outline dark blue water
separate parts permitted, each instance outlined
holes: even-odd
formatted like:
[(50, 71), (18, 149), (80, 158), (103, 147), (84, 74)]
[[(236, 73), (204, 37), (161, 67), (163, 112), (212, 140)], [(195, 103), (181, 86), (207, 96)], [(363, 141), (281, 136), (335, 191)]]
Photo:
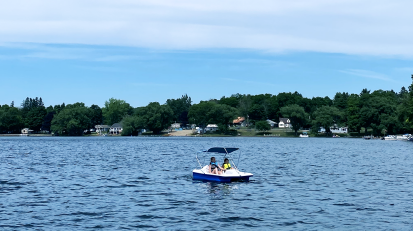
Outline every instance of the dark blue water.
[[(0, 139), (0, 230), (82, 230), (87, 229), (207, 230), (215, 229), (260, 230), (277, 229), (294, 230), (413, 230), (413, 142), (352, 139), (292, 138), (146, 138), (128, 137), (60, 138), (11, 137)], [(196, 167), (195, 151), (215, 146), (228, 146), (242, 148), (240, 169), (254, 174), (249, 183), (238, 183), (222, 184), (192, 181), (191, 171)]]

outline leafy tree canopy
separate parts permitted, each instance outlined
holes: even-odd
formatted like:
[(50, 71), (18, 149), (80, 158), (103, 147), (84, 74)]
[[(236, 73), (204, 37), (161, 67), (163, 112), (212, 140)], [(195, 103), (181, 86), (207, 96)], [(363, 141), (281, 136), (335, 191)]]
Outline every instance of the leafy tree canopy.
[(157, 102), (150, 102), (146, 107), (142, 108), (141, 108), (137, 111), (138, 115), (142, 120), (146, 128), (150, 130), (155, 134), (158, 134), (163, 130), (169, 127), (171, 124), (173, 116), (173, 112), (171, 108), (167, 105), (161, 105)]
[(62, 135), (79, 136), (83, 134), (84, 130), (88, 129), (92, 126), (91, 121), (91, 109), (85, 107), (83, 103), (76, 103), (72, 105), (67, 105), (60, 113), (55, 116), (52, 121), (51, 130), (57, 134)]
[(313, 129), (317, 131), (318, 131), (320, 127), (321, 127), (325, 128), (327, 133), (331, 132), (330, 127), (334, 126), (335, 125), (340, 125), (339, 123), (343, 115), (342, 114), (336, 107), (330, 106), (322, 106), (315, 111), (313, 117)]
[(296, 136), (298, 130), (305, 125), (308, 115), (309, 114), (305, 113), (304, 108), (296, 104), (294, 104), (292, 105), (286, 106), (281, 108), (280, 111), (283, 116), (283, 117), (291, 119), (290, 120), (290, 122), (292, 127), (295, 132)]
[(259, 131), (267, 131), (271, 130), (271, 125), (266, 121), (257, 121), (255, 124), (255, 129)]
[(105, 102), (105, 106), (102, 110), (103, 117), (104, 121), (104, 123), (108, 125), (112, 125), (119, 122), (127, 115), (132, 115), (133, 111), (133, 108), (127, 103), (123, 100), (116, 99), (112, 98), (109, 99), (109, 100)]
[(122, 121), (123, 130), (121, 134), (123, 135), (121, 136), (137, 136), (141, 130), (141, 129), (145, 128), (145, 122), (144, 118), (137, 116), (126, 116)]
[(188, 95), (184, 94), (181, 98), (177, 99), (167, 99), (166, 104), (171, 108), (173, 112), (173, 116), (171, 119), (178, 122), (186, 124), (188, 123), (188, 113), (192, 103), (191, 99)]

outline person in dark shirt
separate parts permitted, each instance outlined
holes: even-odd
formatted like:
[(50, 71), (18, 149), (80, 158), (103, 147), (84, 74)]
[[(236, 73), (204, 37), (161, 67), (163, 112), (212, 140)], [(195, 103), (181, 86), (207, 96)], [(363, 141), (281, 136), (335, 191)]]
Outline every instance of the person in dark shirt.
[(215, 157), (211, 157), (211, 161), (209, 167), (209, 172), (214, 174), (218, 174), (218, 175), (222, 174), (222, 171), (226, 170), (223, 168), (218, 164), (217, 163)]

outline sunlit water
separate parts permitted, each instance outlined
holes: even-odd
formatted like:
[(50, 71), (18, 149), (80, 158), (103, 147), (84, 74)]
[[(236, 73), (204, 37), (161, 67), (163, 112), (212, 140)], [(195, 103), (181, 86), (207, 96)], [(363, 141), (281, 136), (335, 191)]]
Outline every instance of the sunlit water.
[[(105, 137), (73, 138), (51, 137), (44, 138), (28, 137), (0, 137), (0, 229), (11, 230), (78, 230), (99, 228), (109, 230), (121, 229), (174, 230), (252, 230), (284, 229), (289, 230), (413, 230), (413, 142), (322, 138), (178, 138)], [(196, 151), (214, 146), (239, 147), (242, 151), (240, 169), (254, 174), (250, 182), (222, 184), (192, 181), (192, 171), (197, 165), (195, 157)]]

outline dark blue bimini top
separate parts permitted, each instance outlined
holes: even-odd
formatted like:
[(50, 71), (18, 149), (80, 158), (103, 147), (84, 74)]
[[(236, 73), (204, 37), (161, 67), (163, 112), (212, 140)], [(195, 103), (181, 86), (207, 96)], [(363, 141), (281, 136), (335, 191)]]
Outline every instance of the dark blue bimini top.
[(222, 153), (230, 153), (235, 151), (239, 149), (240, 148), (230, 148), (218, 147), (215, 147), (211, 148), (203, 152), (207, 152)]

